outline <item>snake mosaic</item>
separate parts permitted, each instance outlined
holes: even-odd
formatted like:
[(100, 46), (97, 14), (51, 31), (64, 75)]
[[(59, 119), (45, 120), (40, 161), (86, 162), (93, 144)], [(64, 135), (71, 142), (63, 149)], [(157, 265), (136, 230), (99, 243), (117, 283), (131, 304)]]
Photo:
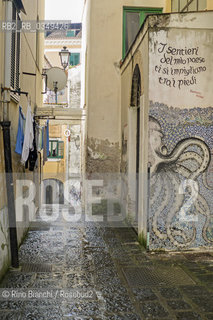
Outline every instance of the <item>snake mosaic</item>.
[[(206, 108), (180, 109), (157, 103), (150, 102), (149, 135), (149, 161), (151, 165), (150, 194), (149, 222), (150, 236), (150, 249), (158, 249), (162, 248), (171, 249), (185, 249), (208, 246), (213, 246), (213, 191), (212, 182), (208, 180), (210, 176), (206, 174), (212, 164), (211, 155), (211, 150), (213, 150), (213, 107)], [(189, 202), (195, 188), (195, 197)]]

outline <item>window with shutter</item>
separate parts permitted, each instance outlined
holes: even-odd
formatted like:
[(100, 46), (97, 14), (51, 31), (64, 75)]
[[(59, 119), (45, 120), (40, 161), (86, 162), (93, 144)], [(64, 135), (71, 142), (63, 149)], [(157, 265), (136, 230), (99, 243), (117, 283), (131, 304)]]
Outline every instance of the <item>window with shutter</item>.
[[(14, 88), (15, 88), (15, 72), (16, 50), (16, 32), (17, 31), (13, 30), (11, 36), (11, 87)], [(16, 21), (17, 11), (15, 6), (13, 3), (12, 16), (12, 20), (15, 21)]]
[(50, 140), (49, 143), (49, 154), (48, 158), (53, 159), (63, 159), (64, 157), (64, 142), (59, 140)]
[[(21, 35), (19, 31), (13, 30), (11, 36), (11, 87), (16, 90), (18, 90), (20, 86), (19, 83), (20, 63), (20, 57)], [(17, 11), (16, 6), (13, 4), (12, 18), (14, 22), (15, 20), (18, 26), (20, 22), (20, 18)]]
[[(15, 83), (16, 81), (15, 85), (15, 89), (18, 90), (20, 86), (19, 80), (20, 72), (20, 48), (21, 42), (20, 44), (21, 36), (20, 38), (21, 33), (19, 32), (17, 32), (16, 37), (16, 42), (17, 40), (16, 47), (16, 72)], [(18, 19), (19, 20), (20, 20), (19, 16)]]
[(75, 66), (79, 64), (80, 62), (80, 53), (71, 53), (70, 58), (70, 64), (71, 66)]
[(59, 141), (58, 144), (58, 156), (59, 158), (63, 158), (64, 156), (64, 142), (63, 141)]
[(68, 32), (67, 30), (66, 36), (69, 37), (75, 37), (75, 30), (69, 30)]

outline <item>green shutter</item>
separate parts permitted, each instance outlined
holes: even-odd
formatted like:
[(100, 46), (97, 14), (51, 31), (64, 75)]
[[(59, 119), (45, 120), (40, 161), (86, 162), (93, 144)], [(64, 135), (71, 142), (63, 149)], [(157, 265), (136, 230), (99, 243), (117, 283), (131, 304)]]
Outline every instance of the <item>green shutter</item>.
[(58, 158), (63, 158), (64, 156), (64, 142), (63, 141), (59, 141), (58, 144)]
[(162, 13), (163, 8), (140, 8), (128, 7), (124, 7), (123, 10), (123, 51), (122, 56), (124, 60), (124, 58), (129, 48), (126, 48), (126, 26), (127, 22), (126, 15), (128, 12), (131, 13), (140, 13), (140, 24), (139, 29), (143, 23), (145, 19), (148, 14), (155, 14)]
[(75, 31), (74, 30), (71, 30), (67, 31), (67, 32), (66, 36), (69, 37), (75, 37)]
[(75, 66), (79, 64), (80, 62), (80, 53), (71, 53), (70, 58), (70, 64), (71, 66)]
[(55, 159), (62, 159), (64, 156), (64, 142), (62, 141), (54, 140), (50, 140), (49, 143), (49, 148), (50, 152), (48, 158)]

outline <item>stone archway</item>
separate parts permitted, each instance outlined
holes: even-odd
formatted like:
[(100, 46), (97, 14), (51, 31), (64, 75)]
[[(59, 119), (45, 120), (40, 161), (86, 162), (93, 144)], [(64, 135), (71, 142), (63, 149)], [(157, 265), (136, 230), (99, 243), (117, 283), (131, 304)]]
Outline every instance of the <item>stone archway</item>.
[(131, 98), (130, 105), (132, 107), (139, 107), (140, 103), (141, 89), (141, 75), (140, 71), (139, 66), (137, 63), (134, 69), (132, 80), (131, 94)]

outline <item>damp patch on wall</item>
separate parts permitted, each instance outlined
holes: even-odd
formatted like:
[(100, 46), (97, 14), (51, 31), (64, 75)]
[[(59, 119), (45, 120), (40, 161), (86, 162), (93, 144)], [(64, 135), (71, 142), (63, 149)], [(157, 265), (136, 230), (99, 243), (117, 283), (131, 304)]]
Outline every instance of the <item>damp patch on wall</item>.
[(120, 154), (119, 143), (112, 143), (107, 140), (100, 140), (93, 138), (89, 138), (87, 141), (87, 173), (89, 174), (104, 173), (118, 173), (120, 169)]

